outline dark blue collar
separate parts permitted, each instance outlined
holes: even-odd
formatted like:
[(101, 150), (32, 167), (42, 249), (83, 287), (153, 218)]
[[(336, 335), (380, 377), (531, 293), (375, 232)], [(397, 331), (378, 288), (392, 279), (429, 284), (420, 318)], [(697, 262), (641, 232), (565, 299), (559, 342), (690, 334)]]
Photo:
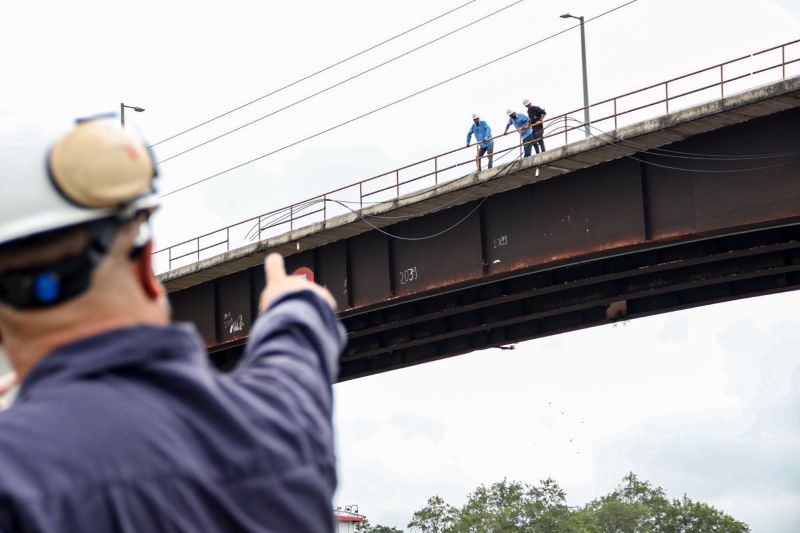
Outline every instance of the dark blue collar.
[(117, 329), (81, 339), (61, 346), (47, 355), (35, 365), (21, 385), (17, 402), (24, 402), (36, 391), (84, 376), (101, 374), (118, 368), (140, 366), (161, 359), (185, 359), (189, 364), (207, 365), (206, 350), (194, 326), (189, 324), (174, 324), (167, 326), (142, 325)]

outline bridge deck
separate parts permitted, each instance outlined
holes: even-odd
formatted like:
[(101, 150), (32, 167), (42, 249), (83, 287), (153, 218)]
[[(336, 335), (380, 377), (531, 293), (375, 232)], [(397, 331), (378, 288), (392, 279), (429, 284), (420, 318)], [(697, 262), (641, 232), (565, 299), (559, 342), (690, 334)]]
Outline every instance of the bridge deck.
[[(285, 254), (289, 268), (308, 267), (336, 296), (351, 342), (341, 361), (343, 380), (486, 348), (614, 321), (738, 298), (800, 288), (800, 137), (795, 133), (800, 119), (800, 78), (794, 78), (620, 129), (613, 135), (635, 145), (620, 146), (592, 138), (366, 209), (361, 213), (371, 224), (353, 213), (307, 227), (163, 274), (177, 318), (194, 320), (221, 368), (235, 362), (256, 312), (257, 297), (264, 284), (260, 263), (269, 250)], [(792, 158), (728, 161), (661, 159), (646, 148), (667, 148), (697, 154), (794, 154)], [(421, 236), (452, 228), (436, 238), (414, 241), (388, 238), (375, 227), (403, 236)]]
[[(624, 157), (641, 151), (618, 144), (610, 145), (605, 138), (592, 137), (515, 162), (511, 170), (504, 165), (471, 174), (461, 179), (406, 195), (400, 198), (364, 208), (360, 213), (369, 219), (371, 224), (380, 228), (430, 212), (460, 205), (495, 194)], [(800, 76), (626, 127), (608, 133), (615, 139), (634, 142), (643, 149), (660, 148), (692, 136), (796, 107), (800, 98)], [(288, 256), (373, 230), (355, 213), (349, 213), (318, 224), (314, 224), (176, 269), (158, 276), (170, 292), (183, 289), (260, 264), (265, 252), (278, 252)], [(382, 215), (392, 215), (392, 220), (376, 218)], [(490, 182), (492, 187), (475, 187)], [(539, 168), (539, 176), (535, 175), (535, 168)]]

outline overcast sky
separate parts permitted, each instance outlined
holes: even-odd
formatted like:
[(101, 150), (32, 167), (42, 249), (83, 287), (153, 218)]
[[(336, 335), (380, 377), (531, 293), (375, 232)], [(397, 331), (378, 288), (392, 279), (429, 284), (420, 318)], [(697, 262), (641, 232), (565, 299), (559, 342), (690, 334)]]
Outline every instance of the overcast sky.
[[(372, 521), (403, 527), (434, 492), (457, 504), (478, 484), (508, 477), (531, 483), (551, 475), (567, 489), (571, 504), (580, 504), (611, 489), (629, 469), (665, 488), (672, 497), (683, 494), (712, 503), (766, 533), (800, 530), (800, 414), (797, 293), (671, 314), (524, 343), (514, 353), (491, 350), (335, 386), (340, 464), (339, 504), (357, 503)], [(258, 97), (461, 4), (467, 0), (382, 2), (356, 0), (297, 2), (217, 2), (141, 0), (137, 2), (36, 0), (0, 4), (0, 45), (3, 49), (0, 111), (36, 107), (58, 117), (118, 110), (120, 101), (147, 109), (144, 113), (129, 112), (126, 119), (153, 143)], [(522, 110), (521, 99), (529, 98), (553, 115), (581, 106), (579, 32), (573, 31), (357, 122), (166, 198), (155, 223), (160, 247), (462, 145), (473, 113), (479, 113), (496, 131), (503, 131), (508, 106)], [(621, 4), (622, 0), (544, 1), (526, 0), (467, 29), (318, 97), (307, 96), (512, 3), (508, 0), (478, 0), (452, 14), (330, 71), (155, 148), (160, 160), (300, 99), (301, 104), (161, 165), (161, 191), (168, 192), (366, 112), (573, 25), (557, 16), (567, 11), (588, 17)], [(643, 0), (587, 25), (590, 100), (599, 100), (800, 37), (800, 0)]]

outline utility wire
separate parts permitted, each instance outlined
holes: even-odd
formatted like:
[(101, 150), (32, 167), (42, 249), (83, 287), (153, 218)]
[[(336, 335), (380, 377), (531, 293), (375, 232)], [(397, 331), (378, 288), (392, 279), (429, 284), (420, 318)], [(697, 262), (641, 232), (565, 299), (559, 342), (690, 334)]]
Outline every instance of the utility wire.
[[(303, 138), (229, 168), (163, 194), (159, 197), (161, 198), (169, 196), (260, 160), (280, 152), (316, 137), (357, 121), (378, 112), (441, 86), (491, 65), (556, 37), (580, 26), (577, 24), (552, 34), (539, 40), (456, 75), (367, 112), (328, 128)], [(586, 20), (585, 23), (593, 21), (638, 1), (639, 0), (629, 0), (629, 1)]]
[(517, 0), (509, 4), (477, 19), (414, 48), (329, 86), (268, 113), (253, 120), (175, 154), (157, 162), (157, 164), (161, 164), (204, 146), (275, 115), (322, 94), (376, 70), (459, 32), (519, 4), (526, 0)]
[(362, 55), (392, 41), (407, 34), (444, 17), (473, 3), (478, 0), (470, 0), (452, 9), (389, 38), (341, 60), (292, 82), (246, 103), (213, 117), (187, 129), (172, 135), (149, 146), (151, 148), (182, 135), (241, 109), (309, 79)]

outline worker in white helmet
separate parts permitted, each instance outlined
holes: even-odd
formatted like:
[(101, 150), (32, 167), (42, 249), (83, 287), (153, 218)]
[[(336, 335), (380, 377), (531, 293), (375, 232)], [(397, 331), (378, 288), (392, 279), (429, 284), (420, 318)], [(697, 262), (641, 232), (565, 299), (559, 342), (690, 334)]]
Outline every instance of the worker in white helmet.
[[(331, 417), (331, 388), (344, 338), (329, 292), (299, 277), (287, 277), (280, 255), (266, 258), (267, 287), (260, 297), (261, 316), (255, 321), (241, 364), (229, 375), (220, 375), (209, 366), (203, 341), (192, 326), (170, 324), (165, 292), (151, 271), (149, 217), (156, 204), (154, 161), (144, 144), (109, 118), (83, 120), (54, 136), (47, 128), (4, 118), (0, 126), (0, 341), (21, 386), (14, 404), (0, 413), (0, 531), (84, 532), (143, 531), (333, 531), (334, 523), (331, 500), (336, 484)], [(11, 380), (6, 376), (0, 387), (7, 388)]]
[(522, 102), (526, 109), (532, 128), (533, 142), (533, 146), (537, 154), (545, 151), (543, 122), (547, 112), (542, 108), (532, 104), (526, 97)]
[(521, 143), (524, 149), (524, 157), (528, 157), (531, 155), (532, 147), (532, 129), (527, 115), (518, 113), (508, 108), (507, 113), (509, 119), (505, 129), (504, 134), (508, 132), (509, 128), (513, 126), (520, 133)]
[(476, 160), (477, 170), (481, 171), (481, 159), (488, 153), (488, 168), (491, 169), (493, 161), (493, 148), (494, 142), (492, 139), (491, 130), (488, 124), (480, 119), (479, 115), (473, 113), (472, 117), (473, 123), (468, 132), (465, 146), (469, 147), (473, 133), (477, 142), (478, 142)]

